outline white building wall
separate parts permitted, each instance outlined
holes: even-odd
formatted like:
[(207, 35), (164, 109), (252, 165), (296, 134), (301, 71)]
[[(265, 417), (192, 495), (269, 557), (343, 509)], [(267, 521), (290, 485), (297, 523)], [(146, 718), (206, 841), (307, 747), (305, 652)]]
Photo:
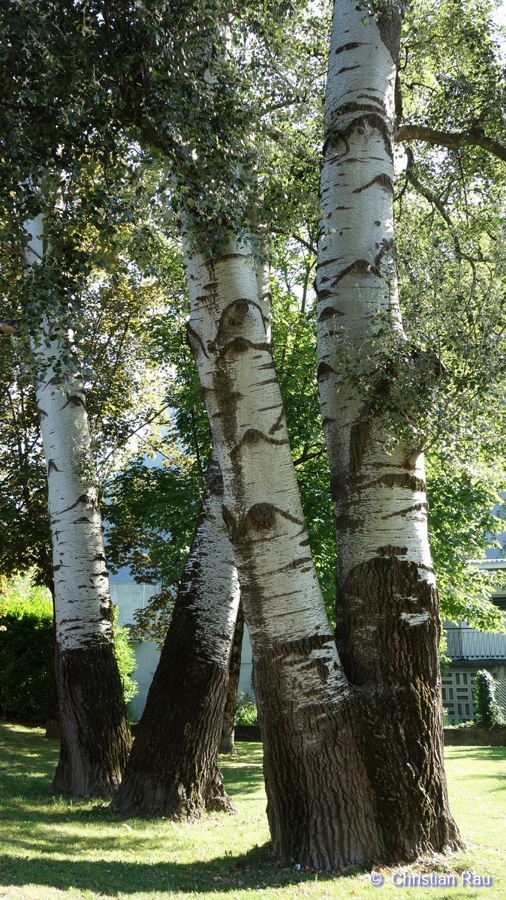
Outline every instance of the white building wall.
[[(149, 600), (157, 591), (156, 585), (137, 584), (132, 581), (120, 581), (121, 572), (118, 576), (111, 576), (110, 583), (111, 598), (114, 605), (118, 610), (118, 619), (122, 625), (128, 626), (134, 623), (134, 614), (136, 610), (144, 608)], [(130, 708), (133, 719), (137, 721), (140, 717), (145, 705), (149, 689), (160, 654), (154, 642), (134, 640), (132, 643), (137, 665), (131, 677), (138, 683), (138, 692), (130, 703)]]

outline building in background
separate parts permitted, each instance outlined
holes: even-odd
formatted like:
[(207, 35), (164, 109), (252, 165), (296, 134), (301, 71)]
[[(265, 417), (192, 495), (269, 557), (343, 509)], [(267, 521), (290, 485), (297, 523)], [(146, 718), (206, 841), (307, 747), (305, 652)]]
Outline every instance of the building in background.
[[(481, 632), (469, 627), (464, 621), (457, 624), (446, 622), (445, 627), (447, 638), (447, 654), (451, 660), (449, 668), (442, 679), (443, 706), (450, 724), (472, 721), (474, 717), (473, 688), (477, 671), (484, 669), (488, 670), (496, 681), (497, 702), (506, 716), (506, 633)], [(504, 570), (504, 591), (495, 593), (491, 600), (504, 612), (503, 621), (506, 626), (506, 559), (497, 555), (499, 551), (489, 550), (487, 559), (479, 563), (480, 568), (496, 571)]]

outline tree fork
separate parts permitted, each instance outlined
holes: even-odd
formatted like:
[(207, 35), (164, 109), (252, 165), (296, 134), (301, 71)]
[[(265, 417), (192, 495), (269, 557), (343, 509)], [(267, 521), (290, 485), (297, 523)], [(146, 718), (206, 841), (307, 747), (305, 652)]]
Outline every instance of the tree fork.
[(245, 615), (253, 646), (256, 695), (264, 744), (264, 766), (270, 828), (276, 857), (284, 862), (330, 869), (383, 856), (384, 849), (371, 798), (369, 781), (361, 759), (351, 722), (352, 695), (340, 664), (308, 546), (309, 542), (289, 447), (282, 401), (266, 334), (269, 310), (259, 295), (254, 259), (249, 246), (231, 239), (215, 260), (196, 250), (186, 235), (185, 254), (191, 304), (189, 338), (197, 364), (224, 481), (223, 514), (234, 548)]

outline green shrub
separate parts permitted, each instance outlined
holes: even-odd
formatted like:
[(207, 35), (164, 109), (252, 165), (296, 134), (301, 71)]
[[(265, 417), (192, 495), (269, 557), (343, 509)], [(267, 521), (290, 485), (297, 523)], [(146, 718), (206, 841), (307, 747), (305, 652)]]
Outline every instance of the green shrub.
[[(33, 585), (32, 574), (28, 573), (0, 581), (0, 716), (35, 723), (43, 722), (46, 717), (52, 646), (53, 612), (51, 595), (47, 589)], [(137, 685), (130, 677), (136, 665), (135, 655), (128, 639), (128, 630), (116, 621), (114, 625), (114, 644), (126, 702), (130, 701), (137, 692)]]
[(48, 591), (31, 583), (31, 576), (18, 576), (9, 582), (3, 581), (0, 588), (0, 715), (33, 723), (44, 721), (46, 714), (47, 700), (52, 641), (52, 602)]
[(235, 716), (234, 721), (234, 726), (254, 725), (258, 725), (257, 707), (249, 694), (245, 693), (241, 693), (237, 699)]
[(117, 616), (118, 608), (114, 606), (114, 648), (123, 687), (125, 702), (128, 704), (138, 692), (138, 684), (130, 677), (136, 666), (136, 662), (135, 653), (129, 639), (129, 629), (119, 623)]
[(506, 724), (505, 719), (498, 705), (496, 698), (496, 687), (494, 677), (486, 670), (479, 670), (476, 675), (475, 685), (473, 691), (475, 710), (475, 722), (480, 726), (488, 728), (499, 727)]

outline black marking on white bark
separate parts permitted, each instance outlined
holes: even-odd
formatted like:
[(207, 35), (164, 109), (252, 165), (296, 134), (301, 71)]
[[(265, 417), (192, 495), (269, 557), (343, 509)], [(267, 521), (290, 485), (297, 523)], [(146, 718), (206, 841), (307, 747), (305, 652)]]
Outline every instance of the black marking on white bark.
[[(280, 411), (278, 416), (275, 422), (269, 430), (269, 434), (273, 434), (277, 431), (283, 429), (286, 418), (286, 413), (283, 401), (280, 406)], [(269, 380), (276, 382), (277, 378)], [(272, 408), (277, 408), (275, 407), (269, 407)]]
[(382, 108), (386, 114), (387, 108), (385, 102), (375, 95), (373, 94), (357, 94), (357, 99), (363, 99), (370, 100), (374, 102)]
[(290, 571), (296, 569), (300, 566), (311, 564), (313, 561), (311, 556), (305, 556), (307, 557), (296, 558), (286, 565), (281, 567), (277, 569), (272, 570), (271, 574), (278, 574), (284, 572)]
[[(216, 389), (212, 387), (206, 386), (201, 386), (200, 390), (202, 395), (204, 399), (209, 394), (215, 393)], [(244, 394), (239, 391), (229, 391), (228, 397), (232, 400), (239, 400), (243, 398)]]
[(37, 411), (39, 418), (42, 417), (48, 417), (49, 414), (38, 405), (37, 406)]
[(247, 529), (258, 532), (272, 529), (276, 522), (276, 509), (272, 504), (266, 503), (257, 503), (250, 508), (245, 518), (244, 524)]
[(337, 75), (339, 75), (343, 73), (348, 71), (352, 71), (360, 68), (360, 64), (356, 64), (356, 65), (344, 67), (338, 70)]
[(377, 548), (377, 554), (384, 557), (391, 556), (403, 556), (407, 555), (408, 551), (407, 547), (398, 546), (390, 545), (391, 544), (383, 546)]
[(317, 379), (319, 383), (321, 381), (329, 375), (333, 374), (337, 374), (335, 369), (329, 364), (325, 362), (323, 362), (318, 365), (317, 374)]
[(394, 187), (392, 179), (385, 173), (381, 173), (364, 185), (354, 190), (353, 193), (356, 194), (360, 193), (368, 189), (377, 183), (383, 190), (393, 194)]
[(396, 517), (405, 517), (408, 513), (413, 512), (428, 512), (429, 507), (427, 502), (420, 502), (392, 513), (380, 517), (384, 520)]
[(359, 48), (359, 47), (364, 46), (364, 42), (360, 42), (354, 41), (355, 42), (350, 42), (340, 46), (335, 50), (335, 54), (337, 55), (343, 52)]
[[(349, 138), (356, 129), (362, 128), (365, 123), (373, 130), (378, 131), (381, 135), (385, 149), (390, 158), (393, 159), (393, 151), (391, 130), (389, 124), (381, 114), (372, 107), (366, 105), (356, 104), (346, 104), (340, 109), (347, 113), (357, 112), (357, 116), (348, 125), (344, 126), (339, 124), (342, 112), (338, 110), (337, 122), (327, 128), (326, 136), (327, 135), (324, 147), (324, 156), (328, 142), (333, 148), (342, 139), (345, 143), (349, 152)], [(348, 106), (354, 108), (346, 109)]]
[(281, 655), (285, 656), (291, 654), (304, 657), (310, 655), (312, 651), (322, 649), (329, 646), (334, 649), (334, 638), (332, 634), (314, 634), (314, 635), (296, 640), (279, 642), (273, 645), (273, 654), (275, 658)]
[(361, 468), (366, 449), (368, 445), (372, 428), (370, 410), (366, 407), (362, 416), (357, 418), (350, 431), (350, 458), (351, 468), (353, 475), (357, 475)]
[[(335, 297), (336, 295), (334, 291), (325, 288), (319, 289), (315, 281), (314, 287), (320, 302), (330, 297)], [(326, 280), (329, 281), (328, 277)]]
[[(253, 342), (248, 339), (241, 336), (237, 336), (220, 348), (218, 352), (220, 356), (222, 356), (230, 352), (243, 353), (251, 349), (259, 350), (264, 352), (268, 352), (270, 348), (267, 342), (257, 343)], [(216, 349), (214, 342), (208, 344), (208, 347), (211, 353)]]
[(280, 440), (272, 438), (257, 429), (248, 429), (243, 435), (239, 442), (231, 449), (230, 454), (231, 457), (236, 456), (241, 450), (244, 445), (260, 443), (261, 441), (278, 446), (289, 443), (286, 438)]
[[(234, 260), (250, 260), (250, 253), (246, 251), (244, 252), (236, 251), (232, 251), (224, 254), (220, 254), (219, 261), (221, 263), (225, 261)], [(213, 260), (206, 261), (206, 265), (214, 274), (215, 268), (215, 261)]]
[(78, 394), (74, 394), (69, 396), (67, 402), (62, 406), (62, 410), (68, 406), (73, 407), (82, 407), (86, 410), (86, 405), (84, 397)]
[(223, 332), (227, 333), (232, 329), (242, 326), (247, 315), (251, 308), (258, 311), (265, 325), (266, 320), (262, 309), (259, 303), (254, 301), (249, 298), (237, 298), (224, 308), (221, 314), (217, 325), (215, 338), (210, 349), (212, 351), (221, 343)]
[(206, 349), (202, 339), (199, 334), (195, 331), (189, 323), (188, 323), (186, 327), (186, 332), (187, 342), (194, 356), (196, 355), (197, 349), (197, 344), (202, 350), (202, 351), (207, 358), (209, 358), (209, 355)]
[(214, 340), (207, 345), (210, 352), (214, 352), (223, 341), (228, 341), (230, 334), (233, 329), (244, 327), (244, 321), (249, 311), (249, 300), (246, 298), (238, 298), (231, 303), (228, 304), (222, 312), (217, 326)]
[(426, 482), (407, 472), (396, 472), (394, 473), (386, 473), (381, 476), (372, 482), (370, 486), (381, 485), (385, 485), (389, 487), (399, 487), (404, 488), (412, 492), (426, 492)]
[(86, 516), (81, 516), (81, 517), (75, 520), (73, 520), (72, 524), (80, 524), (85, 523), (92, 524), (92, 520), (91, 520)]
[(341, 316), (345, 315), (345, 313), (332, 307), (326, 306), (318, 316), (318, 322), (322, 322), (326, 320), (337, 316)]
[(48, 476), (54, 471), (58, 472), (60, 471), (56, 463), (53, 459), (49, 459), (48, 462), (47, 473), (48, 471)]
[[(88, 495), (85, 493), (80, 495), (77, 499), (72, 505), (61, 510), (60, 515), (73, 509), (77, 506), (81, 504), (91, 507), (95, 509), (98, 508), (98, 504), (96, 500)], [(100, 556), (98, 558), (104, 558), (106, 557)]]
[(371, 275), (377, 277), (381, 276), (379, 270), (369, 261), (365, 259), (358, 259), (340, 271), (332, 283), (332, 287), (336, 288), (340, 281), (349, 275), (356, 275), (362, 277)]
[[(356, 113), (361, 115), (371, 113), (374, 115), (378, 115), (378, 111), (377, 107), (383, 105), (381, 101), (371, 98), (373, 102), (372, 104), (366, 103), (359, 103), (355, 101), (351, 101), (343, 104), (332, 112), (332, 119), (335, 121), (339, 120), (343, 116)], [(335, 127), (331, 127), (327, 131), (327, 136), (330, 137), (333, 132)]]

